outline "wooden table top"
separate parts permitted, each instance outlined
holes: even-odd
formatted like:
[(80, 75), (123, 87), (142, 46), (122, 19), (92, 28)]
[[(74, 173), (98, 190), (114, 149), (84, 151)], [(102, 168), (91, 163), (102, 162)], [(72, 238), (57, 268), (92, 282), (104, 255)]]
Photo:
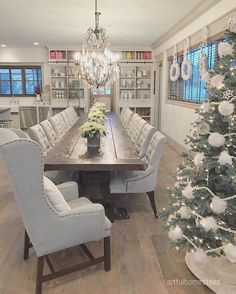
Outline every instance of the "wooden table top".
[(107, 115), (108, 118), (106, 124), (107, 132), (107, 136), (101, 138), (101, 145), (99, 151), (93, 152), (87, 150), (87, 139), (80, 136), (79, 127), (88, 119), (86, 114), (81, 115), (79, 119), (76, 123), (45, 158), (45, 170), (61, 170), (65, 169), (80, 170), (108, 171), (121, 170), (144, 170), (144, 163), (139, 157), (119, 117), (116, 113), (111, 113)]

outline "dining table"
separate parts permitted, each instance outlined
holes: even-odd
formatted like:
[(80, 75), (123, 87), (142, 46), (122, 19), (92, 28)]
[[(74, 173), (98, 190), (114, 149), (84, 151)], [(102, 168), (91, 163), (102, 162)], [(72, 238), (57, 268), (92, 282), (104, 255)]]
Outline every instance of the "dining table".
[[(106, 114), (107, 119), (105, 124), (106, 132), (106, 136), (101, 137), (100, 148), (89, 149), (87, 146), (87, 139), (82, 137), (79, 131), (79, 127), (89, 118), (87, 114), (81, 114), (78, 120), (53, 149), (49, 152), (45, 158), (45, 162), (44, 167), (45, 171), (62, 170), (71, 170), (79, 172), (79, 179), (80, 195), (83, 195), (83, 190), (88, 174), (90, 179), (101, 180), (100, 175), (106, 175), (106, 179), (102, 186), (103, 186), (104, 198), (112, 200), (114, 198), (110, 196), (109, 188), (110, 172), (126, 171), (139, 171), (145, 168), (144, 163), (140, 158), (125, 128), (122, 123), (118, 114), (114, 112), (110, 112)], [(129, 218), (127, 210), (124, 208), (118, 208), (112, 205), (112, 210), (113, 212), (111, 218), (116, 219), (125, 218)]]

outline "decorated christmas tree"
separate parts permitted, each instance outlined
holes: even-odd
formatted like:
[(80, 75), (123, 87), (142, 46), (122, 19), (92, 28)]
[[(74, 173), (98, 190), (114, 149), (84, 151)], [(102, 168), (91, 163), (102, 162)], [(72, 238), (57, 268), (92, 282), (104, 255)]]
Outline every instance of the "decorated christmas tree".
[(170, 201), (167, 208), (162, 211), (162, 217), (167, 220), (166, 226), (169, 231), (169, 236), (173, 245), (178, 249), (183, 249), (194, 252), (195, 262), (206, 263), (208, 255), (213, 256), (225, 255), (229, 261), (236, 262), (236, 147), (236, 21), (233, 17), (229, 22), (229, 26), (224, 38), (218, 45), (219, 59), (213, 71), (204, 73), (204, 78), (207, 82), (207, 98), (198, 111), (199, 117), (193, 125), (191, 135), (187, 136), (186, 143), (190, 145), (190, 150), (188, 154), (183, 155), (183, 163), (177, 168), (176, 181), (174, 189), (169, 189), (170, 195)]

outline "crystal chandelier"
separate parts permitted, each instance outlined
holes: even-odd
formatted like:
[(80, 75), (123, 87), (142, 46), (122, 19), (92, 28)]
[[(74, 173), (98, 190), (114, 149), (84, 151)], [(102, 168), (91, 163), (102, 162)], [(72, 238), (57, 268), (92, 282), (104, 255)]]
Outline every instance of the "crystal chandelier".
[(94, 29), (90, 27), (87, 32), (87, 36), (84, 43), (82, 53), (78, 52), (75, 56), (75, 60), (76, 74), (78, 78), (81, 78), (87, 82), (88, 84), (97, 88), (102, 87), (109, 81), (115, 80), (119, 74), (119, 68), (117, 62), (119, 58), (119, 53), (114, 53), (109, 49), (108, 38), (106, 35), (106, 30), (99, 26), (99, 17), (101, 13), (97, 11), (97, 0), (95, 0), (95, 27)]

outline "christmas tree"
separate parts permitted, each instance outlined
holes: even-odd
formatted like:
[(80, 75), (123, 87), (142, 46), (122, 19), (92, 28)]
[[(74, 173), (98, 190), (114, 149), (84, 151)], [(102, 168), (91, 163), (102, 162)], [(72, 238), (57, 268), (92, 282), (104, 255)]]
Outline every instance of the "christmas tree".
[(169, 189), (170, 195), (170, 201), (167, 208), (163, 210), (161, 216), (168, 221), (166, 225), (169, 231), (169, 236), (176, 249), (183, 249), (194, 252), (195, 261), (203, 263), (207, 261), (207, 255), (214, 256), (224, 255), (232, 262), (236, 262), (236, 156), (236, 22), (235, 17), (230, 20), (225, 36), (218, 46), (219, 59), (213, 71), (204, 74), (204, 78), (207, 79), (207, 98), (198, 111), (199, 117), (193, 125), (190, 136), (187, 136), (186, 143), (190, 145), (190, 150), (188, 154), (183, 155), (183, 163), (177, 168), (176, 181), (174, 189)]

